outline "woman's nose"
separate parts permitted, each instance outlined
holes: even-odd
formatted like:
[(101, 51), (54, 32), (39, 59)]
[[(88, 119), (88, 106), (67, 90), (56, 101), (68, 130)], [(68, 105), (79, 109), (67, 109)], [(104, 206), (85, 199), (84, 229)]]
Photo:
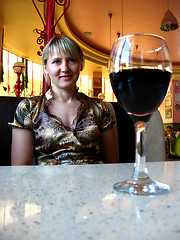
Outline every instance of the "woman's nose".
[(61, 71), (66, 71), (68, 68), (68, 63), (66, 61), (62, 61), (61, 66)]

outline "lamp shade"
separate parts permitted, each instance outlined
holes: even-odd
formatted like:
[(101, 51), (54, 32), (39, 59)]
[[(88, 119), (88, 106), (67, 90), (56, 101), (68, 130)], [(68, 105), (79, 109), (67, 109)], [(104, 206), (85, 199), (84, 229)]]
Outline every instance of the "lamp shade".
[(172, 12), (168, 9), (164, 16), (162, 20), (160, 29), (163, 31), (171, 31), (175, 30), (179, 27), (177, 19), (175, 18)]
[(18, 74), (19, 72), (19, 74), (24, 72), (25, 68), (25, 67), (24, 63), (20, 62), (16, 62), (13, 67), (14, 72)]

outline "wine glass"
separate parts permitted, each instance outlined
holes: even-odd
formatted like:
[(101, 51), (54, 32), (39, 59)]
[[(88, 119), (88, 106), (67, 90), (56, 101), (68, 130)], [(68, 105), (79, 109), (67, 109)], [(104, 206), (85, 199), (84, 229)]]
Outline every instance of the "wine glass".
[(146, 165), (146, 155), (145, 151), (146, 139), (146, 131), (149, 120), (153, 113), (161, 104), (167, 92), (172, 72), (172, 64), (170, 54), (165, 39), (159, 36), (151, 34), (134, 34), (121, 37), (114, 42), (110, 56), (109, 63), (109, 71), (112, 88), (118, 101), (127, 113), (129, 114), (133, 121), (135, 127), (136, 139), (136, 150), (135, 154), (136, 158), (132, 175), (128, 180), (114, 184), (113, 189), (115, 193), (124, 192), (139, 195), (159, 194), (169, 192), (170, 188), (168, 185), (154, 181), (149, 177)]

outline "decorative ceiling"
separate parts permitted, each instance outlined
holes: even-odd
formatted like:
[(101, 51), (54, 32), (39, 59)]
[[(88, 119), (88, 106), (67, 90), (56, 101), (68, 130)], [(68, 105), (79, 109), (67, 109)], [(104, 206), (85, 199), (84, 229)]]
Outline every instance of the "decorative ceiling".
[[(151, 33), (159, 35), (165, 38), (169, 47), (173, 63), (176, 65), (180, 65), (180, 28), (174, 31), (168, 32), (164, 32), (160, 30), (161, 21), (169, 7), (180, 24), (180, 0), (153, 0), (149, 1), (139, 0), (90, 0), (70, 0), (70, 5), (64, 17), (58, 22), (56, 29), (56, 33), (63, 31), (63, 34), (76, 40), (80, 45), (85, 53), (86, 59), (91, 60), (86, 62), (86, 66), (88, 66), (89, 71), (105, 71), (106, 66), (110, 52), (110, 48), (117, 37), (117, 32), (124, 35), (136, 33)], [(38, 29), (43, 30), (43, 24), (31, 0), (15, 0), (17, 1), (8, 0), (4, 1), (0, 0), (0, 16), (3, 20), (4, 32), (4, 48), (15, 54), (29, 59), (37, 63), (41, 63), (41, 57), (37, 55), (37, 51), (39, 51), (39, 46), (36, 42), (38, 34), (33, 32), (34, 29)], [(55, 3), (55, 19), (58, 19), (64, 9)], [(43, 16), (44, 3), (35, 0), (36, 3)], [(111, 20), (108, 16), (109, 13), (113, 14)]]

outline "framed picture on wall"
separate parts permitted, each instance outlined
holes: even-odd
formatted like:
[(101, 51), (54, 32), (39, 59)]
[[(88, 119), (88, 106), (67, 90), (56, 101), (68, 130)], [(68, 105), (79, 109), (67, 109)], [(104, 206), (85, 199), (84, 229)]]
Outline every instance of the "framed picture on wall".
[(175, 102), (180, 102), (180, 82), (176, 82), (175, 88), (174, 91), (175, 93), (174, 98)]
[(175, 111), (179, 111), (180, 113), (180, 104), (175, 104)]
[(179, 93), (180, 95), (180, 82), (176, 82), (175, 89), (174, 88), (175, 93)]
[(100, 91), (103, 89), (99, 88), (95, 88), (93, 89), (94, 91), (94, 97), (98, 97), (98, 94), (102, 92)]
[(167, 97), (165, 100), (165, 107), (171, 107), (172, 105), (172, 97)]
[(172, 118), (172, 108), (168, 108), (170, 109), (165, 109), (165, 117), (166, 119), (171, 118)]
[(100, 78), (95, 77), (97, 78), (95, 78), (94, 76), (93, 81), (93, 86), (96, 87), (101, 87), (102, 85), (102, 79)]
[(174, 95), (175, 97), (174, 98), (175, 102), (180, 102), (180, 93), (178, 93)]

